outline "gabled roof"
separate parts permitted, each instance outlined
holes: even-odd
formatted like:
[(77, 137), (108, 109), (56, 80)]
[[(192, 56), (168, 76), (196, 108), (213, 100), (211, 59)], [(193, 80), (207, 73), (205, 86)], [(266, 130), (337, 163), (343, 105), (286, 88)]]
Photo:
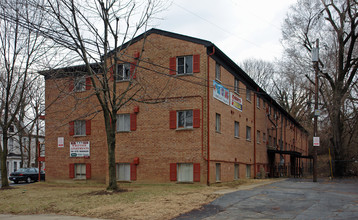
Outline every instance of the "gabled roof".
[[(300, 128), (307, 133), (307, 131), (288, 113), (269, 95), (244, 71), (232, 60), (212, 42), (198, 38), (188, 36), (175, 33), (153, 28), (143, 33), (123, 44), (116, 49), (122, 50), (139, 41), (152, 34), (155, 34), (185, 41), (205, 46), (207, 50), (207, 54), (226, 69), (238, 79), (244, 83), (249, 88), (255, 92), (259, 93), (260, 98), (265, 99), (269, 103), (276, 108), (280, 110), (280, 112), (292, 121), (296, 126)], [(56, 72), (60, 75), (56, 77), (64, 77), (69, 76), (68, 72), (83, 74), (87, 73), (84, 65), (75, 66), (69, 67), (48, 71), (43, 71), (39, 73), (45, 76), (46, 79), (51, 77), (52, 74)], [(100, 64), (90, 64), (94, 67), (98, 69)], [(108, 53), (111, 54), (115, 52), (115, 50), (113, 50)]]
[(137, 42), (152, 34), (156, 34), (164, 36), (178, 39), (186, 41), (193, 43), (200, 44), (207, 48), (207, 54), (211, 56), (214, 60), (224, 67), (232, 74), (241, 81), (245, 83), (245, 85), (254, 91), (259, 93), (260, 98), (264, 99), (273, 106), (278, 109), (284, 116), (288, 118), (298, 127), (307, 133), (303, 126), (301, 125), (269, 95), (244, 71), (230, 58), (214, 44), (212, 42), (205, 40), (175, 33), (153, 28), (145, 32), (120, 46), (120, 49), (129, 47), (128, 46)]

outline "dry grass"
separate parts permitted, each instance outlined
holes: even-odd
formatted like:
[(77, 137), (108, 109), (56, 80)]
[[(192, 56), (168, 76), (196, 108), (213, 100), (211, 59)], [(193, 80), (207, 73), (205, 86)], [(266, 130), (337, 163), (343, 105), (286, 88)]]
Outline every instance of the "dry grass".
[(128, 191), (117, 193), (104, 191), (106, 185), (90, 185), (82, 183), (37, 183), (26, 185), (13, 187), (13, 189), (4, 190), (0, 190), (0, 213), (5, 214), (52, 214), (82, 216), (110, 219), (170, 219), (182, 213), (199, 208), (203, 205), (212, 201), (220, 195), (213, 193), (217, 190), (238, 188), (243, 185), (254, 184), (271, 180), (241, 180), (230, 183), (222, 184), (216, 184), (210, 187), (194, 184), (121, 184), (121, 188)]

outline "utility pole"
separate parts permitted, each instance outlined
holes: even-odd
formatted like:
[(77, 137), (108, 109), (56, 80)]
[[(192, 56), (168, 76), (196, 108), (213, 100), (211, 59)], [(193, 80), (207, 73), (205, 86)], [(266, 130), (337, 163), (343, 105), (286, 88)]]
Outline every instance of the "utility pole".
[(317, 135), (317, 122), (319, 114), (318, 103), (318, 86), (319, 80), (318, 82), (319, 62), (319, 41), (317, 38), (316, 43), (316, 48), (312, 48), (312, 58), (313, 66), (315, 70), (315, 100), (314, 119), (314, 128), (313, 147), (313, 182), (317, 182), (317, 148), (319, 145), (319, 139)]

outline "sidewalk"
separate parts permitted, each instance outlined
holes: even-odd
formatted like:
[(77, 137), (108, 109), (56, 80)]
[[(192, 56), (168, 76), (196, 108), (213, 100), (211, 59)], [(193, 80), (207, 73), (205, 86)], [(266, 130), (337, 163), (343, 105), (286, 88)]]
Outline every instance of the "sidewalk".
[(0, 214), (0, 219), (3, 220), (101, 220), (97, 218), (80, 217), (76, 216), (71, 216), (53, 215), (48, 214), (40, 215), (16, 215), (4, 214)]

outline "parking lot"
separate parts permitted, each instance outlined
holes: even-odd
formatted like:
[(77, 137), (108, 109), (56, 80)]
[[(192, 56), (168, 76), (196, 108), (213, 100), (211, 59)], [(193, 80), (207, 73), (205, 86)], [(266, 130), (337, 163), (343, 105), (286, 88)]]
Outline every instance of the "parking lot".
[(242, 190), (226, 194), (201, 209), (182, 215), (175, 219), (204, 219), (208, 220), (233, 219), (358, 219), (358, 179), (332, 180), (320, 180), (314, 184), (312, 180), (292, 179), (287, 180), (247, 190)]

